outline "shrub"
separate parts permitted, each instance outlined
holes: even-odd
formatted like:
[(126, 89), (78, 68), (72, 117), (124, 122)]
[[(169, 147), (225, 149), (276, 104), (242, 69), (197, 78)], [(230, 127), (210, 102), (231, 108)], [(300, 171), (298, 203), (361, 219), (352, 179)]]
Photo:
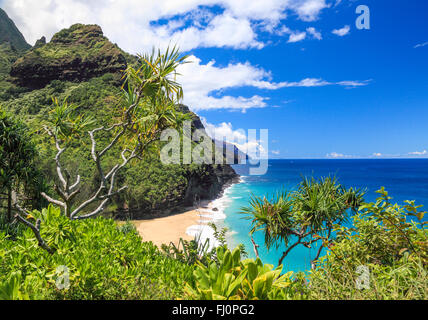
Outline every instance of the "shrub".
[(261, 299), (265, 300), (282, 299), (290, 299), (299, 297), (295, 286), (295, 282), (291, 279), (292, 271), (281, 276), (282, 266), (273, 269), (273, 265), (263, 264), (260, 259), (255, 260), (251, 259), (246, 259), (241, 262), (241, 252), (240, 248), (236, 248), (233, 252), (223, 247), (218, 247), (216, 255), (218, 262), (214, 261), (207, 266), (199, 262), (194, 272), (194, 276), (196, 281), (195, 286), (187, 285), (186, 288), (187, 297), (191, 299), (206, 300), (244, 300)]
[[(402, 206), (390, 202), (391, 198), (385, 190), (381, 189), (377, 192), (381, 195), (375, 203), (362, 204), (358, 213), (353, 217), (353, 227), (336, 226), (337, 239), (325, 245), (330, 247), (325, 256), (321, 258), (320, 265), (309, 275), (310, 285), (310, 299), (428, 299), (428, 276), (427, 272), (428, 258), (428, 233), (426, 227), (427, 222), (422, 222), (424, 212), (417, 210), (422, 206), (416, 206), (413, 201), (408, 201)], [(355, 285), (362, 275), (357, 272), (361, 265), (367, 268), (367, 285), (364, 289)]]
[[(27, 229), (14, 241), (3, 232), (0, 232), (0, 290), (2, 297), (38, 299), (172, 299), (180, 296), (186, 283), (193, 283), (192, 276), (193, 267), (164, 256), (152, 243), (143, 243), (140, 237), (134, 232), (126, 232), (112, 220), (100, 217), (83, 221), (72, 221), (61, 215), (58, 208), (50, 206), (40, 212), (34, 211), (27, 219), (41, 218), (42, 222), (41, 234), (48, 244), (57, 250), (51, 254), (39, 248), (31, 230)], [(66, 266), (69, 271), (70, 288), (61, 290), (56, 285), (60, 275), (57, 268), (61, 266)], [(20, 275), (16, 274), (19, 269)]]

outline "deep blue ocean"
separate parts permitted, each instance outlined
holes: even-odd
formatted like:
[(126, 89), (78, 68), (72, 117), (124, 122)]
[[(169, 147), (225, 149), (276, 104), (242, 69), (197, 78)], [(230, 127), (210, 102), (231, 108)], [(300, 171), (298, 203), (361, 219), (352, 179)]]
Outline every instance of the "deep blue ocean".
[[(242, 176), (242, 183), (236, 184), (226, 191), (224, 198), (227, 203), (224, 210), (226, 217), (224, 224), (231, 232), (229, 239), (229, 245), (233, 247), (243, 242), (250, 257), (254, 257), (253, 248), (248, 234), (250, 230), (250, 221), (244, 219), (240, 212), (242, 207), (248, 206), (251, 195), (272, 195), (281, 190), (294, 190), (304, 176), (324, 177), (329, 176), (336, 176), (339, 182), (347, 188), (351, 187), (367, 189), (366, 201), (375, 201), (378, 195), (374, 192), (383, 186), (393, 198), (392, 202), (401, 203), (405, 200), (415, 200), (417, 204), (424, 204), (424, 209), (428, 208), (428, 159), (367, 159), (363, 160), (270, 160), (268, 172), (262, 176), (248, 176), (248, 165), (233, 165), (235, 171)], [(308, 249), (301, 246), (295, 248), (284, 261), (284, 270), (303, 271), (310, 269), (311, 256), (316, 255), (316, 248)], [(254, 236), (256, 242), (260, 245), (259, 252), (261, 258), (264, 263), (269, 263), (276, 265), (280, 256), (284, 250), (281, 247), (267, 251), (263, 244), (263, 234), (260, 232)]]

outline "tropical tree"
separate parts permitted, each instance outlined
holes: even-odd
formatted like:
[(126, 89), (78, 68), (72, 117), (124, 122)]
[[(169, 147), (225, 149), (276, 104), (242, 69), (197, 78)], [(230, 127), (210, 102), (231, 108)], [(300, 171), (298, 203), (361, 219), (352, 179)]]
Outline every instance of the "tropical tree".
[(0, 109), (0, 192), (5, 193), (6, 198), (2, 200), (7, 200), (7, 213), (6, 218), (9, 223), (12, 219), (12, 201), (13, 191), (17, 192), (21, 185), (31, 185), (33, 180), (36, 176), (35, 161), (37, 154), (36, 148), (26, 127), (23, 122), (13, 118), (11, 115)]
[(248, 207), (242, 208), (242, 213), (246, 215), (246, 218), (252, 221), (252, 227), (250, 234), (256, 254), (258, 255), (257, 245), (253, 238), (253, 234), (258, 231), (263, 231), (265, 245), (269, 249), (273, 246), (279, 247), (282, 243), (286, 247), (278, 262), (280, 266), (289, 252), (300, 244), (310, 248), (316, 243), (320, 243), (315, 257), (312, 262), (313, 269), (322, 251), (323, 247), (327, 246), (335, 224), (340, 224), (346, 221), (350, 211), (355, 212), (362, 203), (364, 192), (353, 188), (347, 189), (338, 183), (336, 179), (329, 177), (320, 179), (310, 178), (304, 178), (295, 192), (281, 192), (272, 198), (253, 196)]
[[(118, 173), (131, 162), (136, 159), (141, 159), (160, 137), (162, 131), (167, 128), (176, 127), (188, 117), (177, 111), (177, 105), (184, 95), (180, 84), (176, 82), (177, 66), (186, 63), (186, 56), (181, 56), (175, 47), (163, 53), (154, 50), (150, 55), (140, 55), (137, 68), (130, 66), (125, 70), (123, 78), (124, 82), (121, 100), (116, 117), (112, 115), (112, 123), (107, 126), (96, 126), (95, 120), (77, 112), (77, 108), (66, 101), (60, 102), (54, 98), (54, 108), (50, 115), (49, 124), (43, 127), (54, 142), (57, 152), (54, 159), (59, 183), (54, 186), (57, 198), (42, 192), (42, 196), (49, 202), (61, 208), (64, 215), (73, 220), (91, 218), (101, 213), (113, 197), (125, 190), (128, 186), (118, 186)], [(74, 143), (83, 143), (85, 133), (89, 135), (90, 147), (88, 158), (95, 166), (97, 173), (99, 185), (94, 192), (85, 199), (76, 204), (76, 196), (81, 190), (81, 181), (79, 173), (75, 173), (73, 178), (70, 172), (64, 165), (62, 157), (68, 148)], [(26, 210), (17, 206), (21, 214), (17, 218), (27, 225), (35, 232), (40, 232), (40, 225), (29, 226), (25, 220)], [(116, 153), (119, 160), (116, 164), (102, 160), (110, 153)]]

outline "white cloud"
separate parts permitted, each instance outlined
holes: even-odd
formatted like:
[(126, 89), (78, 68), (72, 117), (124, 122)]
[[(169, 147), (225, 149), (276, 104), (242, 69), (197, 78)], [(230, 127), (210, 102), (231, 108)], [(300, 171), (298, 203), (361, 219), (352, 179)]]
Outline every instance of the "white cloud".
[(195, 111), (199, 110), (222, 109), (232, 109), (245, 110), (249, 108), (262, 108), (267, 106), (266, 102), (267, 98), (256, 95), (249, 97), (238, 97), (222, 94), (223, 90), (248, 86), (258, 88), (265, 88), (274, 85), (264, 79), (269, 78), (269, 73), (261, 69), (255, 67), (248, 63), (242, 63), (230, 64), (224, 67), (215, 66), (215, 61), (211, 61), (206, 64), (202, 64), (200, 59), (194, 56), (189, 56), (190, 63), (180, 66), (178, 72), (182, 75), (179, 80), (183, 85), (185, 104)]
[(188, 60), (192, 62), (179, 67), (178, 71), (181, 75), (178, 81), (183, 84), (184, 96), (184, 104), (188, 105), (193, 111), (203, 110), (224, 109), (245, 111), (251, 108), (262, 108), (267, 107), (268, 98), (258, 95), (254, 95), (250, 97), (235, 96), (224, 94), (225, 90), (244, 87), (250, 87), (258, 89), (271, 90), (277, 90), (281, 88), (296, 87), (318, 87), (330, 85), (336, 85), (349, 87), (367, 85), (369, 81), (355, 81), (329, 82), (322, 79), (311, 78), (307, 78), (297, 82), (282, 82), (276, 83), (271, 81), (271, 74), (263, 69), (253, 66), (249, 62), (232, 64), (223, 67), (217, 66), (214, 60), (204, 65), (201, 60), (195, 56), (190, 56)]
[(310, 27), (305, 30), (316, 39), (318, 40), (322, 40), (322, 36), (320, 32), (318, 31), (313, 27)]
[(336, 29), (331, 32), (336, 35), (341, 36), (341, 37), (346, 35), (349, 34), (350, 30), (350, 26), (349, 25), (345, 25), (344, 27), (340, 29)]
[(313, 21), (317, 19), (319, 15), (322, 10), (331, 6), (327, 4), (325, 0), (301, 0), (299, 1), (295, 1), (294, 8), (297, 13), (298, 14), (300, 19), (304, 21)]
[(328, 153), (326, 156), (326, 158), (335, 159), (340, 159), (353, 158), (355, 157), (351, 155), (347, 155), (335, 152), (331, 152), (333, 153)]
[(428, 45), (428, 42), (423, 42), (425, 43), (421, 43), (414, 46), (414, 48), (424, 47)]
[(218, 125), (213, 124), (208, 122), (205, 118), (201, 117), (202, 122), (208, 135), (212, 138), (221, 141), (224, 139), (226, 142), (236, 146), (239, 150), (246, 154), (253, 155), (258, 155), (262, 158), (267, 158), (268, 154), (268, 146), (262, 140), (258, 139), (250, 139), (246, 133), (246, 131), (242, 129), (233, 129), (232, 123), (226, 123), (224, 122)]
[[(321, 11), (328, 7), (325, 0), (266, 0), (262, 1), (234, 0), (152, 0), (93, 0), (89, 1), (79, 0), (4, 0), (2, 6), (16, 23), (28, 41), (33, 44), (39, 37), (46, 36), (49, 40), (54, 33), (75, 23), (99, 24), (109, 38), (127, 51), (134, 53), (147, 51), (153, 46), (164, 47), (170, 43), (179, 43), (182, 50), (186, 51), (201, 47), (262, 48), (264, 44), (259, 41), (257, 33), (260, 26), (272, 31), (286, 18), (288, 12), (296, 13), (301, 20), (310, 21), (317, 19)], [(222, 9), (214, 14), (213, 5)]]
[(291, 33), (288, 42), (291, 43), (298, 42), (304, 40), (306, 37), (306, 32), (297, 32), (295, 33)]
[(340, 5), (342, 1), (343, 0), (336, 0), (335, 5), (334, 3), (334, 7), (336, 7)]
[(359, 81), (342, 81), (335, 83), (338, 85), (352, 88), (355, 87), (365, 86), (369, 84), (372, 80), (370, 78), (369, 80)]
[(272, 152), (271, 150), (272, 154), (276, 155), (280, 155), (280, 151), (278, 150), (272, 150)]
[(373, 153), (373, 157), (382, 157), (383, 156), (382, 153)]
[[(266, 45), (258, 39), (258, 32), (262, 30), (278, 34), (290, 34), (289, 42), (301, 41), (309, 35), (316, 39), (321, 38), (321, 34), (312, 26), (305, 31), (292, 31), (282, 23), (290, 12), (306, 22), (316, 20), (324, 9), (329, 7), (325, 0), (179, 0), (88, 0), (4, 0), (2, 6), (16, 23), (31, 44), (44, 35), (49, 39), (54, 33), (75, 23), (95, 23), (100, 25), (108, 37), (126, 51), (133, 53), (149, 51), (153, 46), (163, 48), (170, 44), (177, 43), (182, 51), (205, 47), (224, 47), (237, 49), (252, 48), (259, 49)], [(179, 72), (183, 75), (179, 80), (183, 85), (185, 102), (193, 111), (219, 109), (240, 110), (244, 112), (250, 108), (267, 108), (269, 98), (259, 94), (248, 96), (237, 96), (224, 91), (242, 87), (250, 87), (263, 90), (276, 90), (289, 87), (317, 87), (331, 85), (354, 87), (368, 84), (363, 81), (329, 82), (322, 79), (308, 78), (293, 82), (272, 82), (270, 73), (247, 62), (230, 64), (226, 66), (217, 66), (214, 60), (204, 65), (198, 57), (190, 56), (194, 63), (181, 66)], [(211, 8), (216, 5), (216, 12)]]
[(428, 154), (428, 151), (426, 150), (422, 151), (420, 151), (410, 152), (409, 155), (419, 156), (426, 155)]

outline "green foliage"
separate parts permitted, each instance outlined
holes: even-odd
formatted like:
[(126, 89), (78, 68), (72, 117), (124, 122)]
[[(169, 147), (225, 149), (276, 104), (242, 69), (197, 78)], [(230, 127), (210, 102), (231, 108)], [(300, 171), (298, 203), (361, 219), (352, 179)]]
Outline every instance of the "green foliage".
[[(57, 251), (52, 255), (38, 247), (32, 231), (27, 229), (15, 242), (0, 231), (0, 291), (3, 297), (17, 298), (17, 291), (23, 298), (38, 299), (173, 299), (181, 296), (185, 283), (193, 283), (192, 275), (193, 267), (164, 256), (152, 243), (143, 243), (135, 232), (124, 232), (124, 227), (118, 227), (114, 221), (102, 218), (79, 221), (72, 221), (61, 215), (58, 208), (51, 206), (45, 210), (32, 212), (33, 217), (26, 217), (31, 220), (37, 217), (43, 219), (41, 234)], [(56, 287), (58, 276), (56, 271), (59, 266), (66, 266), (69, 270), (70, 288), (61, 290)], [(16, 270), (20, 270), (20, 276), (16, 275)]]
[[(361, 202), (364, 193), (360, 190), (348, 189), (339, 184), (335, 178), (328, 177), (317, 180), (304, 178), (295, 192), (289, 193), (280, 193), (271, 199), (253, 196), (248, 207), (243, 208), (241, 213), (246, 215), (246, 219), (252, 220), (252, 227), (250, 235), (258, 231), (263, 231), (265, 238), (265, 244), (268, 249), (275, 245), (285, 244), (286, 249), (278, 263), (280, 265), (289, 252), (300, 243), (310, 248), (316, 242), (330, 238), (334, 223), (341, 223), (347, 220), (348, 210), (356, 211)], [(314, 261), (319, 257), (323, 245), (321, 245)], [(290, 243), (292, 239), (296, 239), (294, 243)]]
[(20, 290), (20, 285), (22, 281), (21, 271), (16, 271), (18, 272), (13, 272), (10, 274), (10, 278), (0, 285), (0, 300), (29, 300), (29, 296), (25, 292), (25, 291)]
[(25, 194), (26, 198), (33, 199), (35, 203), (39, 197), (39, 193), (42, 189), (43, 185), (43, 179), (37, 167), (37, 162), (38, 152), (30, 134), (28, 133), (28, 129), (23, 122), (16, 119), (6, 112), (0, 106), (0, 195), (5, 193), (6, 199), (0, 196), (0, 205), (4, 202), (1, 200), (7, 200), (7, 209), (8, 219), (11, 220), (12, 200), (12, 192), (18, 193), (22, 190)]
[(165, 255), (169, 257), (187, 264), (192, 265), (199, 261), (205, 264), (211, 260), (212, 254), (209, 250), (209, 238), (204, 242), (200, 241), (200, 239), (195, 239), (190, 241), (184, 240), (181, 238), (177, 246), (173, 242), (168, 245), (162, 244), (161, 249)]
[[(122, 121), (123, 106), (126, 95), (122, 95), (120, 75), (106, 71), (102, 75), (80, 82), (74, 82), (62, 80), (53, 80), (46, 87), (35, 90), (30, 90), (0, 79), (0, 105), (13, 114), (25, 120), (37, 144), (40, 155), (38, 166), (45, 176), (51, 191), (57, 183), (55, 166), (52, 160), (56, 153), (56, 148), (43, 133), (42, 126), (50, 124), (46, 121), (52, 116), (52, 96), (59, 101), (67, 101), (69, 105), (75, 106), (74, 114), (84, 114), (86, 119), (96, 119), (97, 125), (109, 127), (112, 122)], [(132, 162), (117, 175), (117, 180), (129, 187), (120, 195), (116, 196), (107, 211), (122, 209), (120, 212), (132, 215), (136, 213), (140, 216), (157, 211), (182, 205), (192, 177), (207, 174), (203, 165), (164, 165), (160, 162), (158, 151), (161, 146), (156, 143), (142, 160)], [(73, 174), (78, 172), (81, 177), (81, 191), (75, 198), (76, 202), (81, 202), (86, 194), (93, 194), (97, 189), (98, 180), (96, 167), (90, 160), (88, 149), (91, 143), (88, 134), (83, 134), (78, 142), (73, 141), (62, 156), (63, 166)], [(166, 58), (151, 58), (143, 55), (138, 59), (122, 52), (127, 59), (129, 71), (134, 70), (128, 79), (130, 83), (138, 84), (138, 80), (131, 78), (137, 76), (141, 77), (150, 69), (140, 69), (143, 62), (158, 63), (158, 68), (164, 70), (159, 73), (163, 82), (168, 78), (174, 79), (176, 75), (170, 70), (175, 66), (165, 62)], [(106, 154), (102, 161), (102, 166), (113, 166), (120, 158), (121, 149), (117, 146), (110, 154)], [(151, 121), (139, 124), (139, 130), (155, 128), (150, 124), (157, 119), (149, 118), (140, 110), (138, 116)], [(50, 45), (57, 48), (73, 44), (65, 41), (70, 35), (60, 33), (59, 40)], [(103, 133), (98, 136), (98, 145), (107, 146), (114, 133)], [(65, 33), (74, 33), (69, 39), (79, 40), (85, 33), (79, 34), (80, 27), (76, 26)], [(169, 93), (180, 93), (174, 80)], [(169, 50), (167, 57), (174, 58), (177, 54), (177, 49)], [(158, 116), (164, 118), (169, 115), (163, 110)], [(147, 86), (146, 91), (155, 90), (153, 85)], [(47, 192), (52, 198), (55, 192)], [(37, 50), (44, 50), (45, 45)], [(16, 56), (12, 60), (16, 60)]]
[(199, 262), (194, 273), (196, 281), (195, 285), (187, 285), (186, 288), (187, 297), (191, 299), (206, 300), (251, 300), (255, 299), (259, 300), (288, 299), (292, 298), (297, 295), (291, 279), (291, 272), (281, 276), (282, 266), (273, 269), (273, 265), (263, 265), (260, 259), (255, 260), (251, 259), (241, 260), (240, 248), (236, 248), (233, 252), (223, 247), (216, 248), (217, 263), (215, 260), (206, 266)]
[[(321, 257), (319, 266), (310, 274), (310, 298), (315, 299), (427, 299), (428, 295), (427, 259), (428, 245), (428, 232), (426, 228), (426, 222), (422, 222), (423, 212), (419, 210), (420, 206), (416, 206), (413, 201), (406, 201), (405, 205), (392, 204), (387, 192), (383, 188), (377, 192), (381, 194), (375, 203), (368, 203), (361, 206), (359, 211), (353, 218), (353, 227), (335, 226), (336, 239), (326, 244), (329, 248), (325, 256)], [(367, 266), (370, 271), (370, 284), (369, 289), (357, 289), (356, 284), (359, 275), (356, 271), (358, 266)]]
[(23, 232), (26, 228), (26, 227), (14, 220), (14, 221), (10, 222), (5, 213), (0, 210), (0, 232), (2, 232), (11, 239), (16, 239), (20, 234), (21, 236)]

